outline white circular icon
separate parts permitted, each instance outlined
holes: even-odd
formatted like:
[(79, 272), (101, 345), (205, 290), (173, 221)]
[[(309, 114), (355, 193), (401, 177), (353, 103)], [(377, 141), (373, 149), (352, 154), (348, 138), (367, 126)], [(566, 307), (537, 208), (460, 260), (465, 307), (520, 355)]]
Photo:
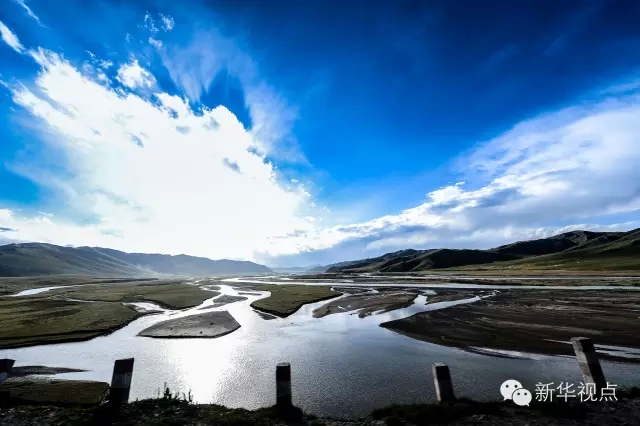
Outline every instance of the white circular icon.
[(512, 396), (515, 390), (523, 388), (522, 384), (515, 380), (510, 379), (503, 382), (500, 388), (500, 391), (505, 400), (512, 399)]
[(532, 396), (530, 391), (526, 389), (522, 388), (519, 388), (521, 389), (517, 389), (512, 395), (512, 398), (513, 402), (519, 406), (529, 406), (529, 404), (532, 400)]

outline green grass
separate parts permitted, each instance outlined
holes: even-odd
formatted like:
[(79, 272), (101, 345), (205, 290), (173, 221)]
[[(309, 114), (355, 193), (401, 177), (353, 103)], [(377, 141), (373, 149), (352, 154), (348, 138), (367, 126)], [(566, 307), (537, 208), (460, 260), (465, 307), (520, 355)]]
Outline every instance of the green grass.
[(129, 308), (118, 303), (107, 303), (101, 302), (91, 303), (73, 302), (61, 300), (12, 298), (0, 301), (0, 348), (23, 346), (32, 344), (47, 343), (70, 340), (83, 340), (103, 334), (115, 329), (140, 316), (140, 314)]
[(11, 392), (11, 399), (16, 404), (27, 404), (31, 405), (38, 404), (75, 405), (94, 405), (100, 403), (106, 396), (109, 387), (107, 383), (95, 381), (61, 380), (30, 380), (12, 381), (10, 380), (0, 385), (0, 390), (7, 390)]
[[(24, 290), (47, 287), (79, 285), (84, 284), (108, 282), (133, 281), (133, 279), (110, 279), (80, 276), (43, 276), (41, 277), (0, 277), (0, 295), (17, 293)], [(152, 278), (148, 280), (156, 280)]]
[(149, 283), (106, 284), (94, 285), (73, 288), (52, 290), (49, 294), (61, 297), (83, 300), (110, 302), (120, 302), (151, 301), (172, 309), (182, 309), (198, 305), (207, 299), (218, 295), (219, 292), (203, 290), (196, 285), (172, 282)]
[(305, 304), (328, 299), (341, 295), (342, 293), (334, 291), (328, 286), (287, 285), (282, 285), (266, 284), (264, 285), (253, 285), (252, 288), (261, 291), (268, 291), (272, 293), (269, 297), (255, 301), (251, 305), (252, 307), (281, 317), (285, 317), (292, 314)]
[(438, 270), (445, 271), (486, 270), (496, 271), (505, 270), (529, 273), (536, 271), (590, 271), (595, 273), (640, 271), (640, 229), (626, 232), (616, 233), (597, 233), (578, 231), (558, 235), (550, 238), (528, 241), (522, 241), (488, 250), (459, 250), (443, 249), (427, 251), (404, 250), (386, 254), (380, 257), (340, 263), (332, 266), (328, 271), (333, 272), (369, 272), (396, 273), (419, 272), (434, 273)]
[[(41, 295), (0, 299), (0, 348), (4, 348), (57, 342), (85, 340), (114, 331), (142, 315), (131, 308), (124, 305), (120, 302), (150, 301), (175, 309), (180, 309), (195, 306), (219, 293), (200, 289), (198, 286), (175, 282), (171, 283), (137, 284), (133, 283), (121, 284), (104, 284), (65, 288), (52, 290)], [(91, 301), (82, 302), (63, 300), (67, 298)]]

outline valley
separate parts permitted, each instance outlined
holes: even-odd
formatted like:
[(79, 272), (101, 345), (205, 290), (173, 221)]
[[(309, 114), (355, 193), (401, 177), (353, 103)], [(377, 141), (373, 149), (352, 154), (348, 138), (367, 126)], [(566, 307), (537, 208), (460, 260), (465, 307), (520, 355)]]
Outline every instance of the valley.
[[(429, 402), (435, 399), (431, 389), (424, 389), (424, 377), (414, 374), (443, 359), (451, 367), (459, 393), (478, 400), (493, 400), (487, 388), (501, 382), (505, 374), (531, 384), (535, 380), (580, 379), (569, 342), (572, 337), (592, 337), (608, 378), (623, 386), (633, 386), (640, 373), (640, 344), (637, 323), (640, 306), (640, 272), (626, 267), (635, 260), (635, 232), (602, 235), (577, 231), (546, 240), (516, 243), (479, 254), (477, 250), (401, 251), (362, 261), (330, 266), (317, 273), (273, 274), (269, 272), (188, 276), (152, 273), (127, 276), (45, 275), (0, 278), (0, 357), (12, 358), (30, 374), (13, 377), (3, 385), (16, 389), (25, 401), (35, 397), (28, 389), (46, 399), (74, 398), (76, 390), (86, 386), (89, 400), (109, 377), (114, 359), (136, 358), (132, 398), (152, 398), (166, 383), (178, 392), (191, 392), (196, 402), (211, 401), (227, 406), (257, 409), (270, 403), (271, 367), (284, 360), (294, 366), (296, 381), (297, 404), (307, 412), (342, 417), (360, 416), (389, 403)], [(586, 266), (591, 256), (601, 257), (601, 268), (573, 269), (569, 262), (550, 266), (549, 257), (571, 259), (577, 252)], [(35, 271), (33, 249), (19, 251), (21, 269)], [(89, 272), (99, 261), (85, 258), (74, 265)], [(36, 373), (49, 371), (30, 387)], [(617, 252), (617, 261), (607, 263), (611, 252)], [(158, 271), (176, 267), (155, 265)]]

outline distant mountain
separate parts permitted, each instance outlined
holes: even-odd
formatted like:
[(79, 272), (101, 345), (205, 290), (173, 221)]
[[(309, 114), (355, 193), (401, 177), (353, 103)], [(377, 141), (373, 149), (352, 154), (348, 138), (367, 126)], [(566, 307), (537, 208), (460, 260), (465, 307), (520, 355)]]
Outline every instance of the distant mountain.
[(417, 272), (438, 269), (490, 264), (494, 266), (531, 268), (560, 267), (579, 269), (640, 269), (640, 229), (627, 232), (607, 232), (573, 231), (542, 239), (517, 242), (487, 250), (468, 250), (440, 249), (418, 250), (409, 249), (388, 253), (378, 257), (337, 263), (326, 267), (326, 272), (332, 273), (341, 272)]
[(305, 272), (310, 273), (321, 273), (325, 272), (328, 267), (328, 266), (321, 265), (317, 265), (310, 268)]
[(558, 268), (594, 270), (640, 270), (640, 228), (628, 232), (616, 233), (603, 233), (599, 236), (592, 237), (584, 242), (559, 252), (546, 255), (525, 258), (512, 263), (516, 267), (521, 266), (535, 268), (553, 267)]
[(443, 268), (449, 268), (466, 265), (479, 264), (519, 259), (520, 257), (509, 254), (478, 250), (435, 249), (429, 250), (417, 250), (410, 249), (397, 252), (389, 253), (379, 257), (330, 265), (325, 272), (411, 272)]
[(42, 243), (21, 243), (0, 246), (0, 276), (27, 276), (67, 274), (112, 277), (154, 276), (161, 275), (198, 276), (252, 274), (272, 273), (270, 269), (265, 266), (246, 261), (219, 260), (183, 255), (173, 255), (129, 253), (97, 247), (66, 247)]
[(293, 267), (271, 267), (270, 269), (274, 272), (284, 274), (300, 274), (304, 273), (323, 272), (325, 268), (324, 266), (314, 265), (315, 266)]
[(610, 241), (614, 241), (624, 236), (626, 232), (608, 232), (573, 231), (564, 233), (547, 238), (525, 241), (521, 241), (502, 246), (489, 250), (498, 253), (506, 253), (524, 256), (536, 256), (556, 253), (582, 245), (593, 240)]

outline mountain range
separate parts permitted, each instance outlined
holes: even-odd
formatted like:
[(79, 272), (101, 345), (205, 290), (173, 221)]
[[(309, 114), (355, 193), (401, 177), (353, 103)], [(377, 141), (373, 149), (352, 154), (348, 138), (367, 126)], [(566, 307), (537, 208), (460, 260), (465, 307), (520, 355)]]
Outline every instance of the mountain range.
[(376, 257), (333, 264), (326, 267), (325, 271), (330, 273), (371, 272), (385, 273), (416, 272), (438, 269), (468, 267), (481, 265), (488, 268), (545, 269), (549, 268), (564, 269), (602, 270), (640, 270), (640, 228), (626, 232), (608, 232), (572, 231), (546, 238), (526, 241), (520, 241), (486, 250), (462, 249), (433, 249), (421, 250), (407, 249), (389, 253)]
[(247, 261), (223, 260), (212, 260), (207, 258), (184, 255), (175, 255), (128, 253), (116, 250), (96, 247), (66, 247), (42, 243), (21, 243), (0, 246), (0, 276), (8, 277), (50, 275), (79, 275), (109, 277), (131, 277), (168, 275), (179, 276), (210, 276), (272, 273), (267, 266)]
[[(416, 272), (452, 268), (475, 268), (550, 269), (615, 270), (640, 270), (640, 228), (626, 232), (607, 232), (573, 231), (546, 238), (517, 242), (485, 250), (473, 249), (427, 249), (423, 250), (407, 249), (388, 253), (377, 257), (337, 263), (323, 267), (291, 268), (275, 268), (276, 273), (317, 273), (321, 272), (336, 273), (397, 273)], [(247, 261), (220, 260), (184, 255), (129, 253), (111, 249), (95, 247), (66, 247), (43, 243), (16, 243), (0, 246), (0, 277), (55, 275), (79, 275), (109, 277), (192, 276), (209, 276), (267, 274), (275, 271), (266, 266)]]

